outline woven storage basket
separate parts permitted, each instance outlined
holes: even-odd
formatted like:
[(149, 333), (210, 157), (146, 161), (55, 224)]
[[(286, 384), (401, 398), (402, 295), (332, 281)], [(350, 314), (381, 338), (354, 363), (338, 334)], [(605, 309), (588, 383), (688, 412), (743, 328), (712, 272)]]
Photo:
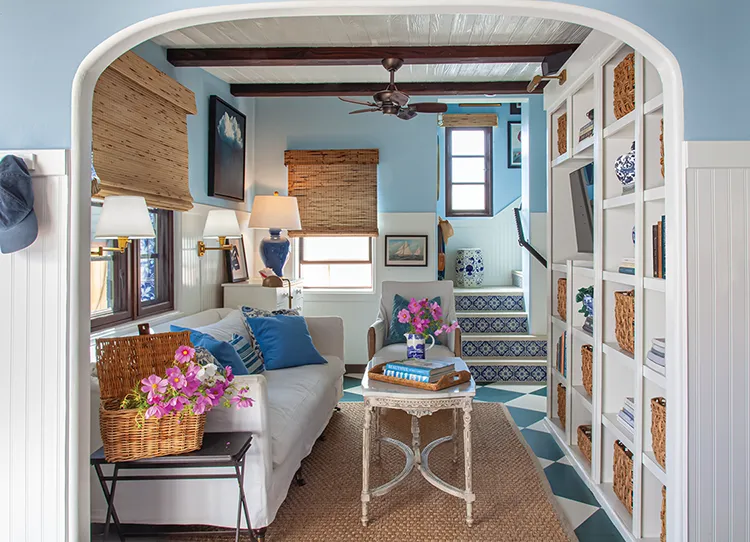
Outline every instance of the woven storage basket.
[(664, 485), (662, 488), (662, 500), (660, 517), (661, 519), (661, 523), (660, 542), (666, 542), (666, 488)]
[(567, 152), (567, 113), (563, 113), (557, 120), (557, 144), (558, 152), (561, 156)]
[(577, 427), (577, 440), (578, 446), (583, 456), (587, 459), (589, 463), (591, 462), (592, 436), (592, 430), (591, 425), (582, 425)]
[(558, 383), (557, 388), (557, 413), (563, 428), (563, 430), (566, 426), (566, 404), (567, 400), (566, 395), (566, 388), (562, 384)]
[(613, 491), (626, 508), (632, 515), (633, 497), (633, 455), (631, 451), (627, 449), (621, 441), (616, 440), (614, 444), (613, 471)]
[(585, 344), (581, 348), (582, 370), (582, 381), (585, 389), (589, 396), (593, 397), (593, 350), (592, 345)]
[(566, 314), (567, 292), (567, 278), (559, 278), (557, 286), (558, 286), (557, 297), (557, 306), (559, 317), (564, 321), (566, 321)]
[(170, 415), (157, 419), (142, 420), (139, 427), (136, 419), (137, 409), (119, 409), (120, 402), (143, 379), (153, 374), (164, 375), (167, 367), (172, 365), (176, 349), (181, 345), (190, 345), (190, 332), (180, 332), (96, 340), (97, 370), (100, 386), (100, 429), (106, 461), (119, 462), (151, 457), (179, 454), (201, 449), (206, 416), (184, 413), (181, 417)]
[(651, 424), (652, 446), (655, 457), (659, 464), (666, 469), (665, 461), (666, 457), (666, 400), (662, 397), (655, 397), (651, 399), (651, 405), (652, 417)]
[(621, 349), (633, 354), (634, 352), (634, 290), (622, 292), (615, 292), (615, 333), (616, 339)]
[(630, 53), (614, 68), (613, 99), (614, 113), (618, 120), (634, 110), (635, 106), (635, 82), (634, 59), (634, 53)]

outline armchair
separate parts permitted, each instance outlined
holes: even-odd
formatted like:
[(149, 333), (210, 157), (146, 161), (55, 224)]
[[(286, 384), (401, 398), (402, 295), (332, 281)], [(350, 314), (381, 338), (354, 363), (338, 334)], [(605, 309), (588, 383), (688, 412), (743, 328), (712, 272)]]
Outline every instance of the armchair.
[[(408, 299), (413, 298), (429, 298), (440, 297), (440, 304), (443, 310), (443, 318), (447, 323), (456, 320), (456, 315), (452, 281), (410, 282), (384, 281), (382, 285), (379, 312), (376, 320), (368, 330), (368, 360), (377, 357), (396, 359), (404, 358), (405, 352), (405, 345), (401, 343), (391, 344), (385, 344), (389, 332), (393, 309), (394, 296), (398, 294)], [(461, 356), (461, 330), (457, 329), (453, 332), (439, 337), (442, 343), (427, 351), (426, 356), (431, 359)]]

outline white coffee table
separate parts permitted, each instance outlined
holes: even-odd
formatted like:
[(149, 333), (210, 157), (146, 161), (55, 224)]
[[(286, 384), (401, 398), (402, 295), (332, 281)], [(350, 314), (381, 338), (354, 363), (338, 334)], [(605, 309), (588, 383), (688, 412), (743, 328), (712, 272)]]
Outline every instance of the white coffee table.
[[(435, 392), (368, 379), (368, 371), (372, 366), (392, 360), (374, 358), (368, 365), (362, 380), (362, 393), (364, 398), (365, 414), (363, 434), (363, 484), (361, 497), (362, 505), (362, 523), (366, 526), (368, 522), (368, 505), (371, 498), (385, 495), (405, 479), (415, 466), (425, 479), (440, 490), (465, 500), (467, 512), (467, 525), (472, 526), (472, 504), (475, 498), (472, 488), (471, 416), (472, 402), (476, 392), (474, 379), (459, 385)], [(441, 443), (453, 441), (454, 462), (458, 460), (458, 440), (459, 410), (463, 412), (464, 466), (465, 476), (465, 490), (455, 487), (438, 478), (429, 468), (428, 460), (430, 452)], [(390, 481), (376, 488), (369, 488), (371, 429), (374, 424), (375, 456), (379, 460), (381, 442), (393, 445), (402, 451), (407, 459), (402, 472)], [(418, 418), (446, 409), (453, 409), (453, 431), (451, 435), (433, 441), (421, 448)], [(411, 446), (400, 441), (380, 435), (380, 412), (382, 408), (402, 410), (412, 416), (411, 424), (412, 440)], [(462, 358), (451, 358), (457, 371), (469, 370)]]

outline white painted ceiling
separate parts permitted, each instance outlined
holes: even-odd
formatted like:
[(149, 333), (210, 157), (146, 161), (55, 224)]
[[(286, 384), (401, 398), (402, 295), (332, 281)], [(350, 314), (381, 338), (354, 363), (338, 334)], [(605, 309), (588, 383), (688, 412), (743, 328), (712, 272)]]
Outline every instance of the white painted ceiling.
[[(242, 20), (191, 27), (157, 37), (153, 41), (166, 48), (222, 47), (365, 46), (510, 45), (560, 43), (581, 43), (590, 32), (589, 28), (554, 20), (524, 17), (508, 17), (493, 15), (400, 15), (395, 16), (317, 17), (298, 17)], [(206, 68), (208, 72), (229, 83), (387, 82), (387, 74), (381, 66), (295, 66), (280, 67)], [(396, 81), (413, 82), (444, 81), (527, 81), (540, 72), (539, 63), (514, 63), (510, 64), (477, 64), (405, 65), (398, 72)]]

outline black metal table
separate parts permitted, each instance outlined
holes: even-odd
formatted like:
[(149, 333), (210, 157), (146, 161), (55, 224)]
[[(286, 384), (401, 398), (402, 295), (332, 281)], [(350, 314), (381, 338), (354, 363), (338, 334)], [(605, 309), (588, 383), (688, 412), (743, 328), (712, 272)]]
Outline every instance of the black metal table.
[[(125, 539), (115, 507), (114, 502), (117, 483), (123, 481), (221, 479), (236, 479), (239, 486), (239, 497), (235, 540), (239, 541), (243, 509), (250, 539), (254, 540), (244, 488), (245, 455), (251, 446), (252, 434), (248, 432), (228, 432), (224, 433), (205, 433), (202, 448), (194, 452), (178, 455), (150, 458), (126, 462), (111, 463), (105, 460), (103, 447), (91, 454), (90, 462), (96, 472), (107, 503), (107, 511), (104, 529), (104, 540), (108, 538), (110, 522), (113, 522), (121, 542)], [(233, 468), (235, 472), (224, 474), (217, 473), (205, 474), (145, 474), (123, 475), (119, 472), (123, 470), (190, 469), (197, 468), (216, 468), (219, 467)], [(102, 465), (113, 465), (113, 474), (109, 477), (102, 472)], [(111, 482), (109, 488), (106, 482)]]

